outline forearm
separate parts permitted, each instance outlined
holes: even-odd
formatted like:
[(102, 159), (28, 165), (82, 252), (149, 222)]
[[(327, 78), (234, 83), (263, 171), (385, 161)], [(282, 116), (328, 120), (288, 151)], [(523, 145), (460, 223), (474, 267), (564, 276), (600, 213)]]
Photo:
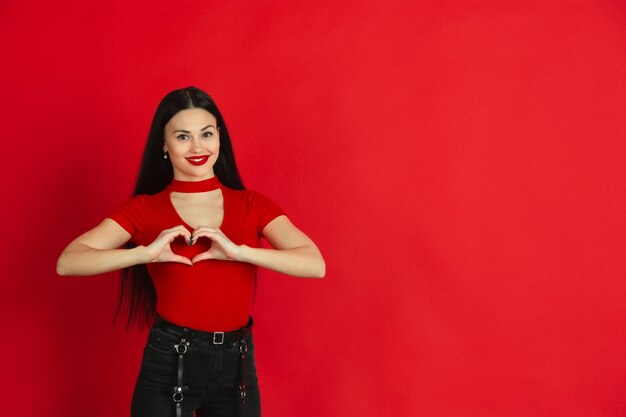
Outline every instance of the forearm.
[(60, 275), (84, 276), (95, 275), (121, 269), (135, 265), (149, 262), (149, 257), (144, 247), (140, 246), (130, 249), (110, 249), (104, 250), (92, 248), (86, 245), (79, 244), (73, 247), (67, 248), (61, 255), (57, 263), (57, 273)]
[(240, 261), (249, 263), (295, 277), (320, 278), (324, 277), (325, 273), (325, 262), (316, 247), (300, 247), (289, 249), (279, 250), (275, 249), (255, 248), (244, 245), (240, 245)]

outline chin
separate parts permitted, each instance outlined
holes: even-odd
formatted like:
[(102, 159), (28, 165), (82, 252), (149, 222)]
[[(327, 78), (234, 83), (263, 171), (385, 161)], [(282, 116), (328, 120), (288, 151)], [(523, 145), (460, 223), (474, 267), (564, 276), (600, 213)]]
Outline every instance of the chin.
[(184, 172), (183, 173), (185, 177), (187, 177), (192, 180), (197, 179), (203, 179), (211, 177), (215, 175), (213, 170), (211, 169), (198, 169), (196, 170), (188, 170)]

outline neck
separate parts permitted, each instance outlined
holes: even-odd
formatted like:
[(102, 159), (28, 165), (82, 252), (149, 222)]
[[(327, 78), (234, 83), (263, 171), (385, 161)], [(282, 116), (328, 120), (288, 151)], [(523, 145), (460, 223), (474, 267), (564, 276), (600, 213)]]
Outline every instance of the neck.
[(212, 191), (217, 189), (221, 187), (221, 184), (218, 178), (215, 176), (208, 179), (197, 181), (185, 181), (181, 180), (173, 179), (168, 188), (170, 192), (193, 193), (198, 193)]

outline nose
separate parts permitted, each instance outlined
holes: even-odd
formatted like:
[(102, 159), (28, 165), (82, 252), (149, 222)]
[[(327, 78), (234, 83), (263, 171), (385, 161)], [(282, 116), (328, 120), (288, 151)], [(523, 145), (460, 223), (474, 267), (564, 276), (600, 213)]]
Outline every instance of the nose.
[(200, 138), (201, 137), (193, 137), (192, 140), (192, 149), (196, 152), (201, 151), (202, 149), (202, 142)]

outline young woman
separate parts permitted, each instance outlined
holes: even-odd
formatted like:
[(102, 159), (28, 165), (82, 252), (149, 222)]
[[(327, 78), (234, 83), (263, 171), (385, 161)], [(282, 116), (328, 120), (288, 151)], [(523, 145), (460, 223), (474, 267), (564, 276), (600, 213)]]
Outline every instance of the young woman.
[[(58, 260), (57, 271), (60, 275), (92, 275), (123, 269), (118, 313), (126, 308), (129, 322), (152, 323), (133, 397), (131, 411), (132, 417), (188, 416), (260, 416), (260, 403), (255, 364), (250, 312), (258, 266), (299, 277), (324, 277), (325, 263), (315, 244), (287, 218), (281, 209), (261, 194), (244, 188), (237, 169), (227, 128), (215, 102), (204, 92), (192, 86), (168, 93), (157, 108), (149, 134), (133, 198), (114, 211), (97, 226), (78, 237), (68, 245)], [(259, 248), (260, 237), (267, 239), (274, 249)]]

